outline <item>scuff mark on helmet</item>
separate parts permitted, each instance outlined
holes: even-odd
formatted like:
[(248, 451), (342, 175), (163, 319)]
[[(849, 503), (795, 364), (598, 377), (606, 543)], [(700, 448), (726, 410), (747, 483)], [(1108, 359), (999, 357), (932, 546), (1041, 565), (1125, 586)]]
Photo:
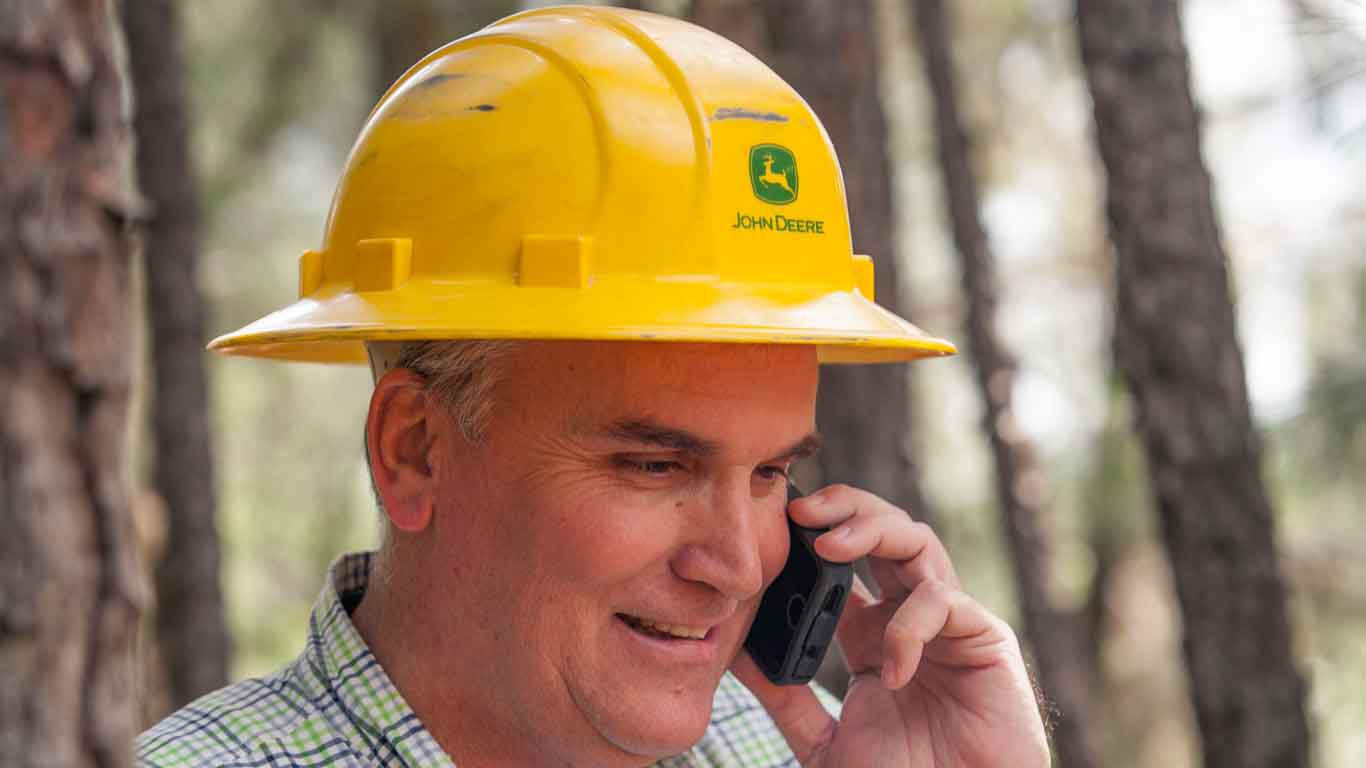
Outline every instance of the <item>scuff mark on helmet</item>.
[(413, 84), (413, 89), (427, 89), (453, 79), (459, 79), (466, 76), (462, 73), (435, 73)]
[(742, 119), (784, 123), (790, 121), (787, 116), (772, 112), (760, 112), (739, 107), (723, 107), (717, 109), (711, 119), (715, 120)]

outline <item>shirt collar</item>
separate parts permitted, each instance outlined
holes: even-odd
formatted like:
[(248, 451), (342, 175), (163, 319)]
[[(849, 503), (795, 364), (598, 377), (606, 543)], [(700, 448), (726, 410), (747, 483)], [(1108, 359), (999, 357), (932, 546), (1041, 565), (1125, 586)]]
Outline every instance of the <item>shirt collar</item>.
[(373, 552), (343, 554), (330, 568), (326, 582), (310, 616), (309, 641), (304, 660), (315, 678), (350, 722), (356, 747), (376, 755), (384, 765), (395, 764), (453, 767), (453, 763), (418, 719), (380, 665), (351, 621), (347, 606), (354, 608), (368, 585)]

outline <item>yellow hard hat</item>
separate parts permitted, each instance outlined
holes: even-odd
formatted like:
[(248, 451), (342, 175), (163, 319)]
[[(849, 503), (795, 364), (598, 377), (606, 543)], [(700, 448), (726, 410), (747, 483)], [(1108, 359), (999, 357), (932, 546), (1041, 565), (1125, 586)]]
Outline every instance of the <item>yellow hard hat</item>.
[(209, 344), (226, 353), (309, 361), (365, 363), (364, 342), (454, 339), (609, 339), (818, 345), (821, 362), (880, 362), (952, 354), (955, 348), (874, 304), (872, 261), (853, 253), (841, 169), (823, 126), (797, 93), (747, 51), (695, 25), (659, 15), (604, 7), (559, 7), (522, 12), (430, 53), (397, 81), (376, 105), (352, 150), (334, 198), (322, 250), (305, 252), (299, 260), (299, 301)]

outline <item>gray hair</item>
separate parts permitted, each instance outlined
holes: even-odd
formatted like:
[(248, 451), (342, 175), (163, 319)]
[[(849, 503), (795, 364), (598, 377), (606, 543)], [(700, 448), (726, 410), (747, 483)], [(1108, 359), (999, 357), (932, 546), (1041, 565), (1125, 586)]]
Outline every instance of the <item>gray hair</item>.
[(520, 346), (520, 342), (504, 340), (449, 340), (443, 341), (374, 342), (366, 344), (375, 380), (392, 368), (407, 368), (426, 379), (426, 388), (450, 413), (463, 437), (472, 445), (480, 442), (487, 427), (492, 408), (492, 390), (504, 372), (503, 359)]

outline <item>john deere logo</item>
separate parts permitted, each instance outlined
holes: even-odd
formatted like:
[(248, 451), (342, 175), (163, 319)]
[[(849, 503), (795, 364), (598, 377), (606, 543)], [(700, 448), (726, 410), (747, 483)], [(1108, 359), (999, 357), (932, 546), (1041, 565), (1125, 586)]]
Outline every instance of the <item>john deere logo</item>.
[(775, 144), (761, 144), (752, 147), (750, 155), (750, 176), (755, 196), (761, 200), (776, 205), (788, 204), (795, 200), (799, 189), (797, 168), (794, 155), (790, 150)]

